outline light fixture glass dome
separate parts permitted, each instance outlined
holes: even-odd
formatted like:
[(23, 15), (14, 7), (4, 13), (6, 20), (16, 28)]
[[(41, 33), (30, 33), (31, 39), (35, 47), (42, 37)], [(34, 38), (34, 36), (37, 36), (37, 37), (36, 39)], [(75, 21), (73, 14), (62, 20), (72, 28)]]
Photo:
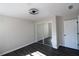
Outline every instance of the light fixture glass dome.
[(39, 13), (39, 10), (35, 8), (31, 8), (29, 11), (30, 14), (35, 15)]

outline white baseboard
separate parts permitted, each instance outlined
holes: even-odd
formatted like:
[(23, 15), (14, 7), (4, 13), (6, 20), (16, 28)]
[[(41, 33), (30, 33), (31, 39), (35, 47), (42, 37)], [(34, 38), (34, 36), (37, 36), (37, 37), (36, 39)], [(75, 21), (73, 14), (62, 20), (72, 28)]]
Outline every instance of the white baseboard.
[(29, 45), (34, 43), (36, 42), (31, 42), (31, 43), (23, 45), (19, 47), (15, 48), (11, 50), (9, 50), (1, 54), (0, 55), (1, 57), (3, 55), (11, 52), (17, 50), (21, 48)]

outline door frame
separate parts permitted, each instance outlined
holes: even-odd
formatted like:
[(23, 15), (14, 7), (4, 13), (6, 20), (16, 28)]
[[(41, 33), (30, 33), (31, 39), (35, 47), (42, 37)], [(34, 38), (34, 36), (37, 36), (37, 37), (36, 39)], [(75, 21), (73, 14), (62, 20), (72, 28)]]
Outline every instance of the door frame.
[[(78, 37), (77, 32), (78, 34), (78, 24), (77, 26), (77, 30), (75, 31), (77, 31), (76, 35), (77, 35), (77, 39), (76, 38), (77, 42), (76, 44), (77, 46), (76, 48), (72, 48), (73, 49), (78, 49)], [(64, 45), (65, 43), (65, 36), (63, 41), (64, 43), (63, 46), (67, 47)], [(76, 25), (77, 23), (77, 19), (75, 17), (76, 21)], [(64, 32), (64, 37), (65, 35), (65, 30)], [(71, 47), (69, 47), (67, 48), (71, 48)], [(65, 20), (63, 21), (65, 22)], [(67, 19), (66, 21), (68, 21)], [(64, 23), (64, 24), (65, 24), (66, 23)]]

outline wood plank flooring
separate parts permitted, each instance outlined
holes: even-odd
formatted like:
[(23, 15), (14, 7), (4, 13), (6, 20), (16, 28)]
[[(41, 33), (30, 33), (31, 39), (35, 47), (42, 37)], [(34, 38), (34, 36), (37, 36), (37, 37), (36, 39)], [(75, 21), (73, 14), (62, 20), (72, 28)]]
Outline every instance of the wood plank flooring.
[(28, 54), (32, 55), (30, 54), (36, 51), (38, 51), (46, 55), (47, 56), (79, 56), (79, 50), (72, 49), (60, 46), (59, 49), (55, 49), (51, 47), (41, 44), (37, 43), (36, 43), (29, 45), (17, 50), (4, 55), (2, 56), (24, 56)]

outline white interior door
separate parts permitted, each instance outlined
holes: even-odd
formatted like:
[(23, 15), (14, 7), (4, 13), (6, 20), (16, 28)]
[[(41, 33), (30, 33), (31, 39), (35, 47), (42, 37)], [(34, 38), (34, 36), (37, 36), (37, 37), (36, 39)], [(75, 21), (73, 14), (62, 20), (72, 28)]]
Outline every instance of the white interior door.
[(66, 20), (68, 21), (64, 21), (64, 46), (67, 47), (77, 49), (77, 25), (76, 20)]

